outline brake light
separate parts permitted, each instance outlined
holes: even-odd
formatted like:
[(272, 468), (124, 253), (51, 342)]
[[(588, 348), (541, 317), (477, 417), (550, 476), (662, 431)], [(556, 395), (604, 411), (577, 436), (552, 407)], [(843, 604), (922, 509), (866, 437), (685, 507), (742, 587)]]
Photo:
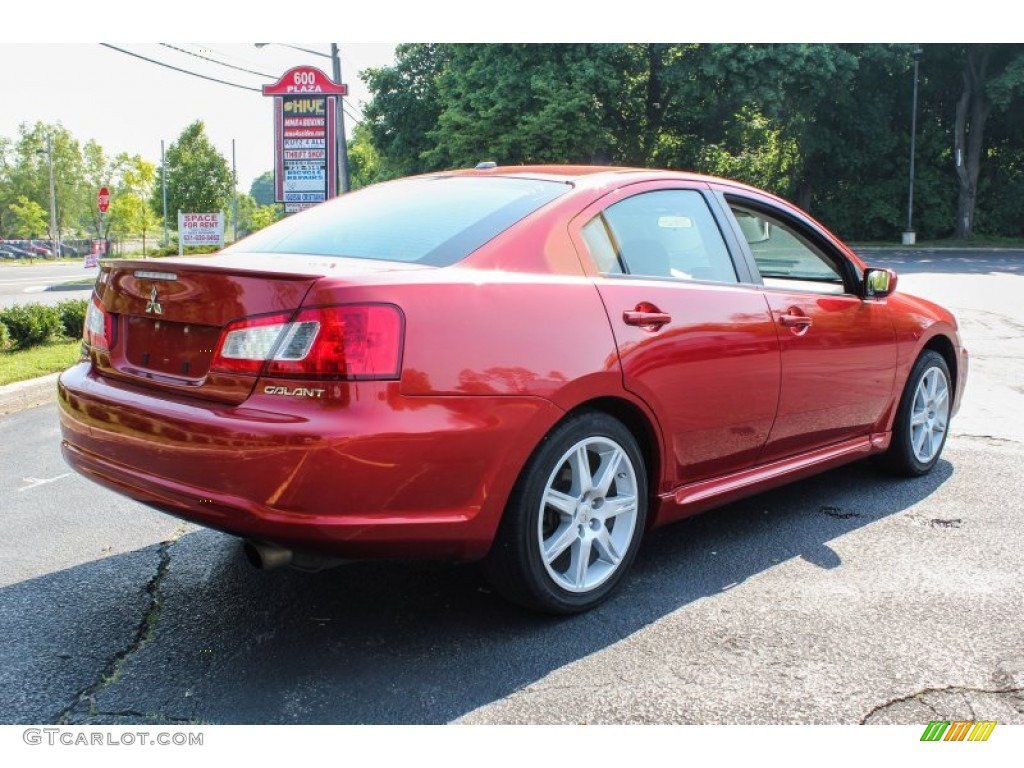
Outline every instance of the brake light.
[(114, 316), (107, 312), (94, 294), (87, 306), (85, 319), (83, 327), (83, 339), (85, 344), (92, 348), (107, 351), (111, 349), (114, 339)]
[(301, 310), (293, 319), (283, 314), (242, 320), (229, 325), (222, 334), (211, 368), (215, 371), (313, 378), (368, 379), (397, 379), (400, 373), (403, 333), (403, 317), (397, 306), (384, 304), (367, 304), (326, 307)]

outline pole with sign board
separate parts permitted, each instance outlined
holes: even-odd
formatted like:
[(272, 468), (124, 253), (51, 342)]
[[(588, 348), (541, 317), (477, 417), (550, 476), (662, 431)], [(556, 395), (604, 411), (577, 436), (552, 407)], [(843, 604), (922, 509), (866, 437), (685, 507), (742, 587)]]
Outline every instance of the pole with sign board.
[(274, 97), (275, 158), (275, 200), (284, 204), (286, 213), (293, 213), (305, 209), (336, 196), (338, 188), (338, 124), (337, 117), (341, 97), (347, 94), (347, 86), (335, 82), (319, 69), (301, 65), (287, 71), (276, 84), (263, 86), (263, 95)]
[[(84, 259), (84, 268), (88, 269), (97, 268), (99, 264), (99, 259), (106, 251), (106, 240), (101, 238), (93, 240), (90, 253), (85, 254)], [(111, 200), (108, 187), (101, 187), (97, 195), (97, 208), (99, 213), (100, 225), (98, 228), (99, 235), (103, 235), (103, 231), (102, 222), (109, 209)]]

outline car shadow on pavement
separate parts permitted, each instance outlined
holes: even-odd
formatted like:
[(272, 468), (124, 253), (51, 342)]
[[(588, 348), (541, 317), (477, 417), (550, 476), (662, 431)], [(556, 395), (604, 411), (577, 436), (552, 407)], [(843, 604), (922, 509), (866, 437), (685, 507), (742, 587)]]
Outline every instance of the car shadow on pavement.
[(824, 569), (841, 569), (844, 563), (828, 544), (842, 535), (902, 512), (928, 496), (952, 474), (952, 465), (943, 460), (928, 477), (894, 482), (863, 461), (649, 533), (634, 568), (609, 602), (586, 614), (565, 619), (538, 615), (504, 602), (490, 591), (475, 566), (400, 562), (358, 563), (324, 572), (256, 571), (246, 562), (236, 539), (206, 529), (186, 534), (176, 541), (86, 564), (1, 589), (0, 602), (19, 617), (4, 643), (3, 658), (16, 660), (3, 674), (5, 689), (23, 691), (0, 705), (0, 722), (135, 723), (446, 723), (536, 682), (557, 669), (613, 645), (667, 615), (741, 586), (744, 581), (797, 557)]

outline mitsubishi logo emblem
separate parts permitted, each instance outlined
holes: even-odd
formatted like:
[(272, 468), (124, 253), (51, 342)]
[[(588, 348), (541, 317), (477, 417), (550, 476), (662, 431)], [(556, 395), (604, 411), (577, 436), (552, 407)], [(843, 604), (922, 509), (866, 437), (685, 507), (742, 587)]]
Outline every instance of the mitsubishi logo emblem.
[(145, 313), (162, 314), (162, 307), (158, 300), (157, 291), (154, 285), (150, 295), (150, 299), (145, 308)]

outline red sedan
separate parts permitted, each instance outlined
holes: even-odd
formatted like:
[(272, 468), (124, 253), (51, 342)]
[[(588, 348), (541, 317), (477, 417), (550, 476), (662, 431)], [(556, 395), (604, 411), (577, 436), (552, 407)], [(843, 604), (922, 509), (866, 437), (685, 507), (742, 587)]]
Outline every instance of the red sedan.
[(104, 262), (87, 314), (82, 361), (61, 376), (59, 394), (64, 456), (75, 469), (109, 488), (174, 515), (242, 537), (255, 564), (313, 567), (349, 558), (423, 557), (481, 561), (495, 588), (514, 601), (550, 612), (575, 613), (603, 601), (627, 572), (646, 530), (732, 500), (869, 455), (897, 474), (920, 475), (936, 466), (963, 391), (968, 363), (952, 314), (928, 301), (895, 292), (895, 273), (867, 267), (829, 232), (791, 204), (745, 185), (691, 174), (615, 168), (516, 167), (442, 173), (379, 184), (297, 214), (210, 257)]

